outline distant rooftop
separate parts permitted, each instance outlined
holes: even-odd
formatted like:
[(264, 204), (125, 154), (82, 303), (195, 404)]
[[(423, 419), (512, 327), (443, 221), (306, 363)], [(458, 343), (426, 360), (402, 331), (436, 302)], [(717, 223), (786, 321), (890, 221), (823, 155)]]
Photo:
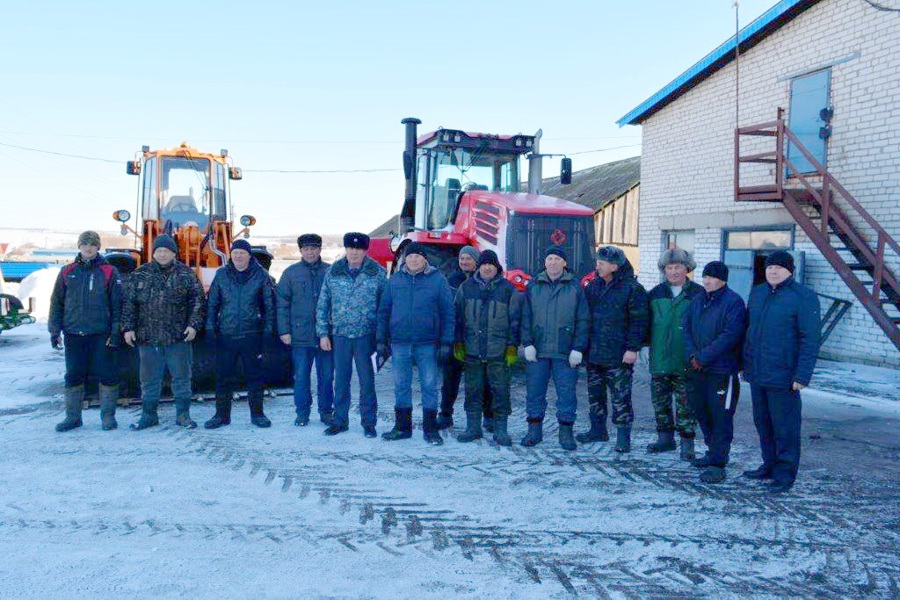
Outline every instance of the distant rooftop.
[(578, 203), (590, 207), (596, 212), (640, 183), (640, 155), (574, 172), (571, 185), (560, 185), (558, 177), (544, 179), (542, 185), (543, 194)]

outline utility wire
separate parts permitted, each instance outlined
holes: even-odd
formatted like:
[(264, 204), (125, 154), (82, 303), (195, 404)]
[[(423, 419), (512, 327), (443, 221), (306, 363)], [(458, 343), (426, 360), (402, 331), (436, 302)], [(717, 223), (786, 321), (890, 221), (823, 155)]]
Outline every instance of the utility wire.
[(64, 153), (40, 149), (22, 146), (0, 142), (0, 146), (3, 146), (21, 150), (72, 158), (77, 158), (87, 160), (110, 163), (120, 163), (123, 161), (88, 156)]
[(887, 12), (900, 13), (900, 8), (894, 8), (883, 5), (872, 0), (862, 0), (873, 8), (880, 11)]

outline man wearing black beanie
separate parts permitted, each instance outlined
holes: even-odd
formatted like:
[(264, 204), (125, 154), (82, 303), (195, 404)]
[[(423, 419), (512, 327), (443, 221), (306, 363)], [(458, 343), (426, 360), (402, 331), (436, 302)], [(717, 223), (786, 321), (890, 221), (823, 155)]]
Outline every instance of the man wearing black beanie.
[(794, 258), (786, 251), (777, 251), (766, 258), (766, 282), (753, 288), (748, 304), (749, 322), (743, 354), (744, 379), (751, 383), (754, 422), (759, 436), (763, 463), (756, 469), (743, 472), (750, 479), (772, 479), (771, 492), (783, 493), (791, 488), (798, 472), (800, 453), (801, 401), (800, 392), (811, 380), (820, 343), (820, 310), (818, 298), (812, 291), (794, 279)]

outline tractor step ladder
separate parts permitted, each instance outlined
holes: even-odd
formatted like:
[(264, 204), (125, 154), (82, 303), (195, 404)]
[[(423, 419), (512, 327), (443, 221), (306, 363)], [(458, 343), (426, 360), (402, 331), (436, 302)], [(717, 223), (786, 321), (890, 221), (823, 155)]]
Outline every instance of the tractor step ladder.
[[(884, 229), (808, 150), (785, 124), (781, 108), (775, 121), (739, 128), (735, 132), (735, 158), (734, 178), (735, 200), (741, 202), (777, 202), (782, 204), (897, 348), (900, 351), (900, 284), (888, 264), (900, 262), (900, 245)], [(752, 163), (774, 165), (774, 184), (741, 186), (740, 166)], [(775, 151), (741, 155), (741, 139), (750, 137), (775, 137)], [(786, 154), (787, 142), (812, 165), (814, 172), (802, 174)], [(759, 150), (757, 141), (753, 149)]]

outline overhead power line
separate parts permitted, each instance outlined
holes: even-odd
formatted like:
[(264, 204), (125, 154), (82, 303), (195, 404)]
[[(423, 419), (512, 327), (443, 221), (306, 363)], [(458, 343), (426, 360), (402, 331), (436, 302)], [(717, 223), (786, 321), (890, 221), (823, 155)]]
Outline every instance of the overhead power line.
[(881, 4), (872, 0), (862, 0), (873, 8), (877, 10), (885, 12), (900, 13), (900, 8), (894, 8), (887, 6)]
[(53, 155), (71, 158), (77, 158), (87, 160), (110, 163), (120, 163), (123, 161), (74, 154), (64, 153), (22, 146), (0, 142), (0, 146), (3, 146), (16, 149), (33, 152)]

